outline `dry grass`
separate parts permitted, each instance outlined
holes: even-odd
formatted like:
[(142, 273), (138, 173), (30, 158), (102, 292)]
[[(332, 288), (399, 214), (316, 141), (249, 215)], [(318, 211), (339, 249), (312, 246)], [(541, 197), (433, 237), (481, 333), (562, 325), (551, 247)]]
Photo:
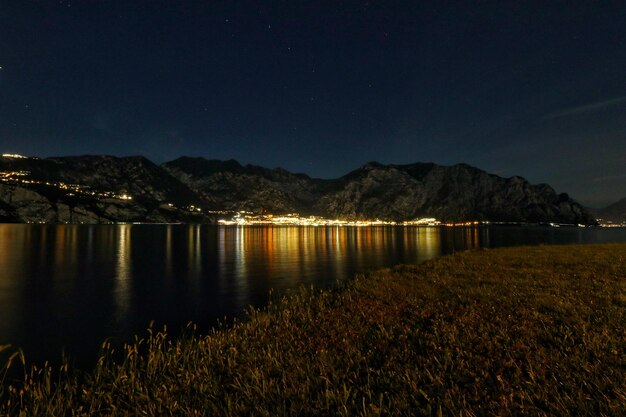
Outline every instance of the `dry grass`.
[(5, 380), (0, 393), (0, 416), (119, 416), (152, 415), (166, 416), (385, 415), (551, 415), (626, 416), (626, 244), (576, 246), (548, 246), (470, 251), (413, 266), (403, 266), (371, 273), (333, 291), (305, 289), (273, 303), (264, 311), (251, 311), (249, 319), (205, 336), (188, 336), (171, 341), (164, 332), (149, 331), (146, 337), (125, 348), (124, 361), (113, 361), (111, 349), (107, 344), (96, 369), (83, 373), (74, 370), (28, 369), (16, 355), (11, 366), (24, 366), (24, 378), (18, 383)]

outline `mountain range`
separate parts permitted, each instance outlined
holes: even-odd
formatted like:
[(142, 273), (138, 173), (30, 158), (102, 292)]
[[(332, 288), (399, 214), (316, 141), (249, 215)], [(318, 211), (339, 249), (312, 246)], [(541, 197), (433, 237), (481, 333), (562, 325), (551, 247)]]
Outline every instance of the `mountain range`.
[(0, 160), (0, 222), (50, 222), (95, 223), (124, 221), (151, 222), (212, 222), (229, 212), (245, 210), (257, 213), (316, 215), (332, 218), (361, 219), (410, 220), (421, 217), (434, 217), (443, 221), (473, 220), (507, 222), (595, 224), (595, 216), (565, 194), (558, 194), (547, 184), (534, 185), (520, 177), (504, 178), (465, 164), (443, 166), (432, 163), (419, 163), (399, 165), (371, 162), (337, 179), (319, 179), (277, 168), (272, 169), (251, 165), (243, 165), (234, 160), (209, 160), (197, 157), (182, 157), (159, 166), (144, 157), (82, 156), (58, 157), (41, 159), (15, 156), (2, 156)]

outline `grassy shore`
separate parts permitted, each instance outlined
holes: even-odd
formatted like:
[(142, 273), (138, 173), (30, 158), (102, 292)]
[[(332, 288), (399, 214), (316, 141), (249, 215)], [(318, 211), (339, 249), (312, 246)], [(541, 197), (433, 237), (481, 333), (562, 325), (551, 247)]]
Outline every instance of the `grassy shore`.
[[(343, 288), (330, 291), (306, 289), (273, 303), (264, 311), (251, 311), (249, 319), (205, 336), (188, 336), (171, 341), (163, 332), (150, 331), (145, 338), (126, 348), (124, 362), (113, 363), (107, 344), (96, 369), (82, 374), (72, 370), (29, 369), (21, 383), (4, 382), (0, 398), (0, 416), (114, 416), (157, 415), (161, 416), (316, 415), (495, 415), (626, 415), (626, 244), (577, 246), (548, 246), (469, 251), (413, 266), (401, 266), (361, 276)], [(18, 354), (10, 366), (23, 366)]]

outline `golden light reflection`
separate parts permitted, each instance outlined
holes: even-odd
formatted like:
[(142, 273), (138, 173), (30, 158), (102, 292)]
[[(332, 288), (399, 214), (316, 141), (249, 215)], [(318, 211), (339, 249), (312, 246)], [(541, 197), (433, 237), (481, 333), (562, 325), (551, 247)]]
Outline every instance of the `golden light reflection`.
[(420, 261), (422, 260), (433, 259), (441, 254), (441, 234), (439, 229), (428, 227), (419, 227), (415, 230), (417, 233), (417, 249)]
[(67, 228), (63, 226), (59, 226), (56, 230), (55, 237), (55, 243), (54, 247), (55, 249), (54, 256), (55, 264), (58, 268), (59, 265), (62, 266), (66, 255), (67, 255), (65, 245), (66, 241), (65, 236)]
[(1, 289), (11, 284), (9, 278), (14, 275), (14, 271), (18, 270), (26, 257), (25, 248), (26, 226), (17, 227), (10, 224), (0, 224), (0, 272), (0, 289)]
[(0, 224), (0, 315), (3, 319), (0, 322), (0, 345), (10, 343), (12, 341), (7, 339), (7, 335), (14, 334), (20, 326), (20, 322), (14, 318), (19, 317), (23, 304), (22, 300), (11, 296), (15, 292), (24, 285), (24, 279), (20, 279), (23, 266), (28, 263), (31, 243), (27, 236), (27, 230), (31, 226), (6, 224)]
[(122, 224), (115, 227), (117, 242), (116, 255), (117, 259), (115, 273), (114, 295), (116, 306), (116, 316), (118, 320), (123, 322), (130, 312), (132, 297), (131, 291), (132, 287), (131, 243), (131, 231), (132, 225), (126, 224)]
[(247, 253), (246, 243), (250, 244), (250, 242), (246, 242), (246, 229), (242, 227), (237, 227), (236, 232), (236, 252), (235, 261), (237, 276), (241, 276), (247, 272), (246, 258)]
[(202, 271), (202, 259), (201, 236), (201, 225), (196, 224), (187, 226), (187, 243), (188, 265), (189, 269), (193, 274), (195, 278), (200, 278)]
[(168, 224), (166, 227), (165, 236), (165, 268), (166, 276), (170, 278), (173, 274), (172, 243), (172, 225)]
[[(224, 268), (226, 264), (226, 235), (230, 228), (219, 227), (217, 234), (217, 251), (218, 265), (220, 269)], [(222, 278), (224, 274), (219, 274), (220, 278)]]
[(242, 273), (247, 270), (245, 248), (245, 240), (246, 234), (242, 227), (234, 226), (236, 227), (220, 227), (218, 231), (218, 239), (217, 246), (219, 269), (223, 272), (218, 276), (221, 282), (221, 286), (225, 288), (232, 284), (231, 278), (234, 277), (236, 286), (240, 288), (248, 286)]
[(79, 248), (78, 245), (78, 226), (74, 225), (59, 225), (54, 228), (54, 266), (55, 276), (59, 277), (64, 276), (74, 276), (78, 265), (77, 261)]
[[(218, 258), (220, 266), (228, 275), (235, 278), (237, 287), (243, 289), (249, 287), (252, 279), (247, 272), (252, 271), (272, 280), (275, 285), (292, 280), (313, 278), (321, 273), (340, 280), (351, 277), (354, 271), (360, 271), (400, 262), (417, 262), (436, 257), (442, 253), (441, 228), (420, 226), (400, 227), (378, 226), (370, 227), (314, 226), (219, 226), (218, 231)], [(473, 231), (469, 239), (473, 245), (479, 239)]]
[(94, 248), (94, 230), (95, 226), (94, 225), (90, 225), (89, 227), (88, 225), (87, 236), (87, 246), (86, 244), (87, 252), (87, 260), (89, 264), (92, 264), (93, 260)]
[(49, 228), (44, 226), (41, 230), (41, 241), (39, 255), (39, 262), (42, 264), (46, 264), (48, 261), (47, 256), (48, 258), (48, 232)]

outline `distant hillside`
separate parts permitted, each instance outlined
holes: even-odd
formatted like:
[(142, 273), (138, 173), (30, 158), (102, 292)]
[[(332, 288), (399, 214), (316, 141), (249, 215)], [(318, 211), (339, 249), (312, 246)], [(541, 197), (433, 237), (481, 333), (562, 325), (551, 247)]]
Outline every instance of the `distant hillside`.
[(626, 224), (626, 198), (622, 198), (622, 199), (604, 208), (596, 209), (589, 209), (595, 217), (603, 222), (609, 222), (615, 224)]
[(250, 165), (242, 165), (234, 160), (224, 161), (182, 157), (159, 166), (143, 157), (77, 156), (39, 159), (33, 158), (0, 157), (0, 221), (29, 222), (84, 222), (91, 223), (125, 221), (158, 222), (210, 222), (216, 219), (208, 210), (220, 210), (312, 214), (335, 218), (358, 219), (410, 220), (419, 217), (435, 217), (444, 221), (481, 220), (512, 222), (545, 222), (594, 224), (594, 216), (565, 194), (557, 194), (548, 184), (532, 185), (521, 177), (503, 178), (467, 165), (442, 166), (431, 163), (419, 163), (407, 165), (385, 165), (372, 162), (337, 179), (325, 180), (294, 173), (279, 168), (271, 169)]

